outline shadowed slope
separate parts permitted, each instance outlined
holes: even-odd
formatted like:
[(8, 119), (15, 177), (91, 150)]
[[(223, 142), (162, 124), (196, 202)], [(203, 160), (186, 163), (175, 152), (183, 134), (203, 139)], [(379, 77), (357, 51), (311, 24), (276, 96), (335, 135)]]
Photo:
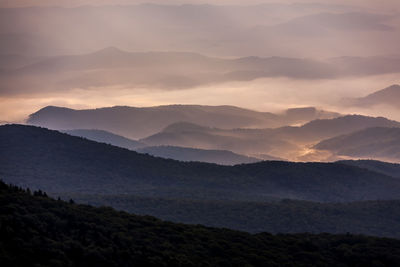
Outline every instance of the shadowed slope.
[(214, 163), (224, 165), (233, 165), (247, 163), (252, 163), (257, 162), (262, 160), (253, 157), (249, 157), (242, 155), (237, 154), (230, 151), (224, 150), (211, 150), (197, 149), (185, 147), (163, 146), (155, 146), (151, 147), (146, 147), (135, 150), (140, 153), (146, 153), (154, 156), (182, 161), (196, 161), (201, 162)]
[(122, 136), (116, 135), (110, 132), (105, 131), (101, 130), (97, 130), (91, 129), (93, 130), (85, 129), (77, 129), (75, 130), (71, 130), (63, 131), (66, 133), (70, 135), (82, 137), (98, 142), (105, 143), (133, 150), (145, 146), (145, 144), (139, 142), (131, 139), (126, 138)]
[(127, 193), (148, 196), (161, 196), (186, 197), (206, 199), (235, 199), (239, 200), (268, 199), (272, 197), (293, 198), (322, 201), (341, 201), (400, 198), (400, 180), (359, 168), (341, 164), (329, 163), (311, 163), (265, 162), (230, 167), (201, 163), (186, 163), (152, 157), (124, 149), (79, 138), (37, 127), (16, 125), (0, 126), (0, 174), (5, 181), (20, 185), (43, 189), (49, 192), (72, 192), (114, 194)]

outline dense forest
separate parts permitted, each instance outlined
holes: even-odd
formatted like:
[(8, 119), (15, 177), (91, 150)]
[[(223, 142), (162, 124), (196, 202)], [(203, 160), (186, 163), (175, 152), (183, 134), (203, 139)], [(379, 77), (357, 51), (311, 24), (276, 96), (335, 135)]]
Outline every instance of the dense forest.
[(298, 233), (302, 232), (319, 233), (343, 233), (347, 232), (377, 236), (400, 238), (400, 200), (374, 201), (368, 201), (344, 203), (319, 203), (286, 199), (268, 202), (250, 202), (182, 199), (168, 199), (162, 198), (140, 197), (129, 195), (94, 195), (68, 194), (60, 197), (67, 200), (71, 198), (80, 203), (98, 206), (105, 206), (109, 205), (117, 209), (137, 214), (154, 216), (169, 221), (196, 224), (240, 230), (255, 233), (261, 232), (282, 233)]
[(154, 218), (132, 215), (105, 207), (99, 208), (51, 199), (41, 191), (30, 192), (15, 186), (8, 186), (0, 181), (0, 261), (3, 266), (397, 266), (400, 262), (400, 240), (346, 234), (342, 235), (321, 234), (317, 235), (307, 234), (289, 234), (273, 235), (266, 233), (252, 235), (244, 232), (200, 226), (193, 226), (164, 222)]
[(0, 161), (0, 175), (4, 181), (33, 189), (41, 189), (51, 193), (123, 194), (157, 197), (226, 200), (263, 201), (279, 198), (286, 198), (325, 202), (334, 201), (353, 201), (387, 199), (400, 199), (400, 179), (362, 168), (339, 163), (297, 163), (273, 161), (231, 166), (191, 162), (182, 162), (158, 158), (105, 144), (99, 143), (38, 127), (17, 125), (0, 126), (0, 155), (4, 160)]

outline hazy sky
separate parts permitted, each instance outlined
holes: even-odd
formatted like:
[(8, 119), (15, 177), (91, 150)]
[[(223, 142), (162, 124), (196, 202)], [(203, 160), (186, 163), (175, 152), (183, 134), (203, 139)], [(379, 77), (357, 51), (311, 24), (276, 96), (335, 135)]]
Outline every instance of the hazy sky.
[[(117, 105), (144, 106), (179, 103), (220, 105), (229, 104), (266, 111), (276, 111), (290, 107), (311, 105), (338, 111), (344, 111), (338, 104), (342, 98), (362, 96), (395, 83), (400, 83), (400, 53), (397, 48), (400, 41), (400, 3), (396, 0), (334, 0), (295, 1), (314, 4), (282, 6), (293, 1), (254, 1), (224, 0), (207, 2), (221, 7), (196, 6), (188, 7), (171, 6), (162, 8), (155, 6), (120, 8), (106, 7), (110, 5), (134, 5), (145, 1), (63, 0), (0, 0), (0, 7), (26, 7), (30, 6), (77, 7), (84, 5), (96, 5), (97, 9), (82, 7), (71, 10), (58, 9), (0, 10), (0, 121), (21, 121), (29, 114), (46, 105), (57, 105), (75, 108), (89, 108)], [(215, 58), (206, 60), (192, 56), (188, 59), (176, 54), (159, 58), (151, 58), (147, 53), (136, 66), (124, 56), (112, 51), (105, 54), (93, 53), (111, 45), (130, 52), (159, 51), (192, 52)], [(400, 120), (399, 110), (381, 109), (371, 110), (349, 109), (345, 112), (383, 115)], [(206, 1), (154, 1), (150, 3), (167, 4), (206, 4)], [(257, 57), (223, 65), (216, 58), (233, 59), (248, 56)], [(244, 6), (260, 3), (276, 3), (280, 5), (265, 5), (261, 7), (223, 7), (229, 4)], [(59, 55), (81, 54), (76, 57), (59, 57)], [(261, 57), (270, 59), (264, 62)]]
[(306, 0), (298, 0), (294, 1), (288, 0), (265, 1), (259, 0), (220, 0), (216, 1), (194, 0), (154, 0), (150, 1), (136, 0), (0, 0), (1, 6), (6, 7), (35, 6), (73, 6), (90, 4), (91, 5), (120, 4), (134, 4), (147, 3), (170, 4), (217, 4), (221, 5), (226, 4), (232, 4), (243, 5), (265, 3), (316, 3), (356, 5), (363, 6), (369, 6), (375, 8), (389, 8), (389, 6), (398, 8), (399, 3), (395, 0), (382, 0), (378, 1), (374, 0)]

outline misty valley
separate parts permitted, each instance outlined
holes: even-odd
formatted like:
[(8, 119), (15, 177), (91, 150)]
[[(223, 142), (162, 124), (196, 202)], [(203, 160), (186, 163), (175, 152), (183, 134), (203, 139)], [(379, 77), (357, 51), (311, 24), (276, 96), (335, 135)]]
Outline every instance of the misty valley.
[[(288, 109), (280, 113), (259, 112), (232, 106), (171, 105), (144, 108), (121, 106), (83, 110), (76, 110), (53, 106), (45, 107), (30, 115), (27, 122), (33, 125), (59, 130), (71, 135), (83, 137), (91, 140), (110, 144), (148, 154), (184, 161), (198, 161), (229, 165), (267, 160), (306, 161), (335, 161), (345, 159), (370, 159), (393, 162), (400, 162), (399, 145), (399, 122), (382, 117), (374, 117), (359, 115), (349, 115), (321, 110), (313, 107), (295, 108)], [(374, 94), (387, 94), (386, 99), (392, 99), (400, 94), (400, 85), (393, 85)], [(386, 104), (383, 99), (377, 104)]]
[[(307, 239), (315, 238), (314, 244), (327, 241), (334, 236), (319, 236), (323, 233), (340, 235), (348, 233), (390, 238), (400, 238), (400, 168), (399, 160), (400, 123), (386, 118), (339, 114), (310, 108), (291, 109), (279, 114), (263, 113), (231, 106), (195, 106), (175, 105), (146, 108), (117, 107), (88, 110), (76, 110), (53, 106), (44, 108), (30, 115), (27, 123), (32, 125), (8, 124), (0, 126), (0, 174), (2, 181), (13, 186), (3, 185), (3, 205), (15, 197), (22, 201), (34, 201), (33, 214), (39, 221), (42, 216), (34, 211), (41, 205), (54, 205), (53, 211), (59, 214), (57, 206), (67, 205), (71, 212), (86, 212), (87, 205), (98, 207), (110, 206), (115, 209), (143, 216), (149, 215), (171, 222), (225, 228), (252, 233), (293, 234), (291, 238), (305, 238), (294, 234), (308, 233)], [(106, 215), (102, 209), (91, 211), (109, 221), (109, 216), (121, 216), (117, 213)], [(128, 254), (130, 260), (142, 260), (148, 264), (148, 256)], [(37, 223), (18, 217), (18, 223), (27, 223), (36, 231)], [(3, 212), (11, 211), (22, 215), (25, 211), (5, 206)], [(46, 252), (47, 257), (63, 262), (54, 252)], [(84, 242), (78, 257), (87, 257)], [(181, 252), (192, 261), (196, 252)], [(306, 257), (305, 264), (315, 262), (315, 255)], [(66, 242), (55, 236), (50, 236), (51, 242)], [(163, 255), (154, 263), (171, 261)], [(57, 249), (63, 251), (72, 249), (60, 244)], [(12, 222), (6, 215), (3, 219), (6, 226)], [(54, 216), (45, 220), (51, 228)], [(198, 228), (192, 228), (196, 235), (203, 235)], [(339, 262), (338, 255), (331, 255), (333, 262)], [(286, 237), (278, 236), (277, 242), (284, 242)], [(250, 259), (257, 266), (266, 260), (259, 261)], [(148, 220), (148, 217), (137, 217), (133, 220)], [(294, 258), (288, 261), (303, 262), (303, 259)], [(231, 231), (232, 238), (240, 232)], [(120, 264), (108, 258), (110, 264)], [(214, 264), (214, 259), (203, 264)], [(387, 256), (393, 263), (398, 260)], [(250, 260), (247, 256), (240, 255), (243, 259)], [(349, 242), (335, 235), (342, 242)], [(161, 226), (166, 230), (173, 226)], [(128, 236), (134, 233), (127, 229)], [(72, 262), (78, 259), (68, 257)]]
[(222, 0), (217, 4), (201, 0), (167, 0), (148, 3), (138, 0), (109, 2), (98, 0), (68, 0), (0, 1), (0, 265), (8, 267), (33, 266), (308, 266), (400, 266), (400, 56), (397, 51), (400, 40), (400, 7), (396, 1), (350, 1), (306, 0), (257, 3), (239, 0)]

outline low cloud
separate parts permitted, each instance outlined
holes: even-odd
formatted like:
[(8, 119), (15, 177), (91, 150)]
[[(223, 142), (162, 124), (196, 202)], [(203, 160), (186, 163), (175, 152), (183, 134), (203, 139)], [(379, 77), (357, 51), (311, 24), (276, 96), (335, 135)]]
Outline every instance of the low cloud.
[(91, 90), (77, 88), (62, 92), (53, 92), (34, 95), (25, 95), (0, 98), (0, 120), (10, 121), (20, 121), (24, 119), (30, 114), (47, 105), (63, 106), (73, 108), (92, 108), (119, 105), (136, 106), (150, 106), (172, 104), (234, 105), (257, 110), (277, 112), (293, 107), (315, 106), (324, 109), (344, 113), (352, 113), (376, 116), (385, 116), (392, 119), (400, 120), (400, 110), (378, 107), (365, 109), (358, 107), (342, 107), (341, 100), (345, 97), (360, 97), (384, 88), (392, 84), (399, 83), (398, 75), (381, 75), (367, 78), (330, 79), (309, 81), (284, 78), (267, 78), (246, 82), (232, 82), (216, 85), (201, 86), (186, 90), (176, 90), (168, 91), (145, 87), (139, 87), (134, 90), (128, 87), (114, 86), (99, 87)]

